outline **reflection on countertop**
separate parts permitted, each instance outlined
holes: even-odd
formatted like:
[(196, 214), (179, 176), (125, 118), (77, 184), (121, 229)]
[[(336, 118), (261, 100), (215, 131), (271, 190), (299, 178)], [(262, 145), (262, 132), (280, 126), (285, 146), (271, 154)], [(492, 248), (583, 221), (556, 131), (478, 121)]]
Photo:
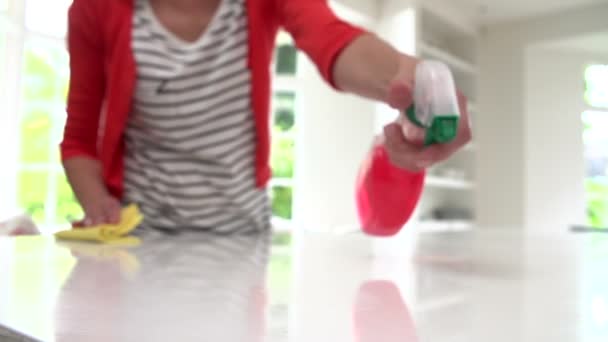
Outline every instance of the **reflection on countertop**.
[(536, 235), (519, 232), (487, 230), (475, 233), (426, 234), (417, 237), (413, 253), (377, 254), (371, 246), (374, 240), (359, 234), (339, 235), (296, 231), (291, 247), (272, 248), (270, 234), (221, 236), (194, 232), (172, 235), (149, 232), (138, 247), (122, 247), (58, 242), (47, 237), (0, 238), (0, 324), (43, 341), (266, 341), (270, 342), (349, 341), (357, 342), (482, 341), (505, 342), (509, 341), (600, 342), (608, 339), (608, 236), (562, 234)]

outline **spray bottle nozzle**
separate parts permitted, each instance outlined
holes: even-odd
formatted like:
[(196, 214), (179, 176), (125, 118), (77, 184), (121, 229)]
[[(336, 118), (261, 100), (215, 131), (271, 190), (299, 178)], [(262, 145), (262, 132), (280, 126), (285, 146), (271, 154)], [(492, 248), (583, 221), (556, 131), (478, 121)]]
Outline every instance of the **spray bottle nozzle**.
[(459, 121), (457, 116), (447, 116), (443, 117), (436, 117), (434, 120), (429, 133), (426, 137), (431, 139), (430, 143), (448, 143), (454, 140), (457, 134), (458, 126), (458, 121)]
[(430, 145), (440, 143), (448, 143), (452, 141), (456, 138), (458, 130), (460, 111), (456, 90), (452, 74), (448, 67), (443, 63), (435, 61), (423, 61), (416, 67), (416, 76), (414, 94), (414, 105), (405, 112), (411, 122), (420, 127), (425, 128), (427, 132), (425, 141), (426, 145)]

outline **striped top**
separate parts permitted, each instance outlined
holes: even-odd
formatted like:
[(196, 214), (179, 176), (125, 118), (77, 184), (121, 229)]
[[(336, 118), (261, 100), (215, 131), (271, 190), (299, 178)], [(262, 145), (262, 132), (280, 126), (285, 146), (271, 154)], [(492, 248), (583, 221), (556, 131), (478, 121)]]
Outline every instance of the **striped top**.
[(194, 43), (186, 42), (175, 36), (158, 21), (148, 0), (136, 0), (132, 41), (137, 70), (137, 80), (132, 111), (125, 133), (126, 148), (124, 185), (126, 201), (138, 203), (145, 217), (143, 226), (168, 230), (193, 229), (210, 230), (227, 233), (238, 230), (261, 230), (269, 228), (270, 208), (265, 190), (257, 188), (255, 182), (255, 140), (254, 121), (250, 101), (251, 75), (247, 66), (248, 48), (247, 14), (244, 0), (223, 0), (204, 33)]

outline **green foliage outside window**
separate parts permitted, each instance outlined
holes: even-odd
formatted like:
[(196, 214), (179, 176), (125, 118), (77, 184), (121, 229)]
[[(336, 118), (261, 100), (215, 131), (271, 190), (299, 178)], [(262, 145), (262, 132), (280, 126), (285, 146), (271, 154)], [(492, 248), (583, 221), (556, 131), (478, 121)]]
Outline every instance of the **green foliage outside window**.
[(43, 108), (36, 109), (29, 107), (21, 121), (21, 125), (20, 144), (21, 148), (20, 153), (20, 163), (25, 164), (42, 163), (47, 164), (52, 163), (50, 147), (51, 143), (51, 138), (53, 122), (47, 111)]
[(293, 130), (295, 123), (295, 94), (292, 92), (277, 92), (273, 99), (275, 108), (274, 115), (274, 126), (282, 132), (289, 132)]
[[(291, 92), (277, 92), (273, 98), (274, 114), (274, 122), (272, 136), (271, 165), (274, 178), (292, 180), (294, 175), (295, 143), (294, 139), (295, 127), (295, 94)], [(286, 219), (292, 219), (293, 194), (292, 187), (286, 186), (275, 186), (272, 190), (271, 196), (272, 202), (272, 209), (274, 216)]]
[(604, 179), (594, 179), (590, 178), (585, 181), (585, 185), (587, 196), (587, 208), (588, 222), (592, 227), (601, 228), (608, 228), (608, 179), (604, 177)]
[(287, 178), (291, 179), (293, 177), (294, 169), (294, 155), (295, 143), (292, 138), (282, 136), (278, 134), (279, 130), (275, 128), (272, 132), (276, 134), (273, 138), (271, 164), (273, 171), (273, 176), (279, 178)]
[[(605, 133), (608, 129), (608, 112), (594, 111), (583, 112), (584, 136), (587, 163), (589, 173), (585, 181), (585, 186), (587, 201), (587, 210), (588, 224), (597, 228), (608, 228), (608, 137)], [(594, 65), (587, 68), (585, 75), (585, 99), (588, 105), (597, 109), (608, 108), (608, 65)]]
[(274, 177), (281, 178), (293, 178), (295, 144), (294, 140), (295, 126), (295, 94), (288, 92), (277, 92), (273, 99), (275, 109), (274, 112), (274, 122), (272, 134), (273, 140), (271, 158), (271, 163)]
[(18, 203), (21, 208), (27, 211), (28, 214), (31, 215), (35, 222), (40, 223), (45, 223), (45, 211), (47, 202), (48, 182), (48, 172), (37, 172), (21, 171), (18, 177)]
[(293, 75), (296, 73), (297, 65), (297, 51), (295, 47), (291, 44), (280, 45), (277, 49), (277, 56), (276, 73), (280, 75)]
[(275, 216), (285, 219), (292, 219), (293, 192), (291, 187), (275, 186), (272, 190), (272, 196), (271, 194), (272, 202), (272, 211)]
[[(23, 170), (18, 176), (18, 203), (24, 209), (40, 224), (66, 224), (82, 216), (82, 212), (61, 170), (58, 145), (65, 120), (65, 102), (68, 86), (68, 64), (67, 55), (62, 45), (48, 45), (36, 42), (31, 42), (25, 45), (22, 83), (23, 109), (20, 121), (20, 164)], [(56, 210), (48, 210), (47, 205), (52, 205)]]

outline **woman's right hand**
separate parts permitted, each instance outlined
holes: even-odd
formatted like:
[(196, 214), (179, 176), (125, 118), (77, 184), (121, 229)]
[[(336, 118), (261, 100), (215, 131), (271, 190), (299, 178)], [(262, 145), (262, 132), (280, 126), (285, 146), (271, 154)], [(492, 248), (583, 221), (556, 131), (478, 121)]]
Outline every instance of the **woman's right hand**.
[(100, 162), (94, 159), (83, 157), (77, 157), (64, 161), (64, 166), (68, 180), (85, 213), (85, 218), (80, 225), (85, 227), (103, 224), (117, 224), (120, 220), (121, 203), (109, 193), (103, 181)]
[(87, 203), (81, 203), (85, 212), (85, 218), (83, 222), (85, 227), (94, 226), (102, 224), (118, 224), (120, 220), (121, 205), (119, 201), (111, 195), (107, 194), (87, 201)]

